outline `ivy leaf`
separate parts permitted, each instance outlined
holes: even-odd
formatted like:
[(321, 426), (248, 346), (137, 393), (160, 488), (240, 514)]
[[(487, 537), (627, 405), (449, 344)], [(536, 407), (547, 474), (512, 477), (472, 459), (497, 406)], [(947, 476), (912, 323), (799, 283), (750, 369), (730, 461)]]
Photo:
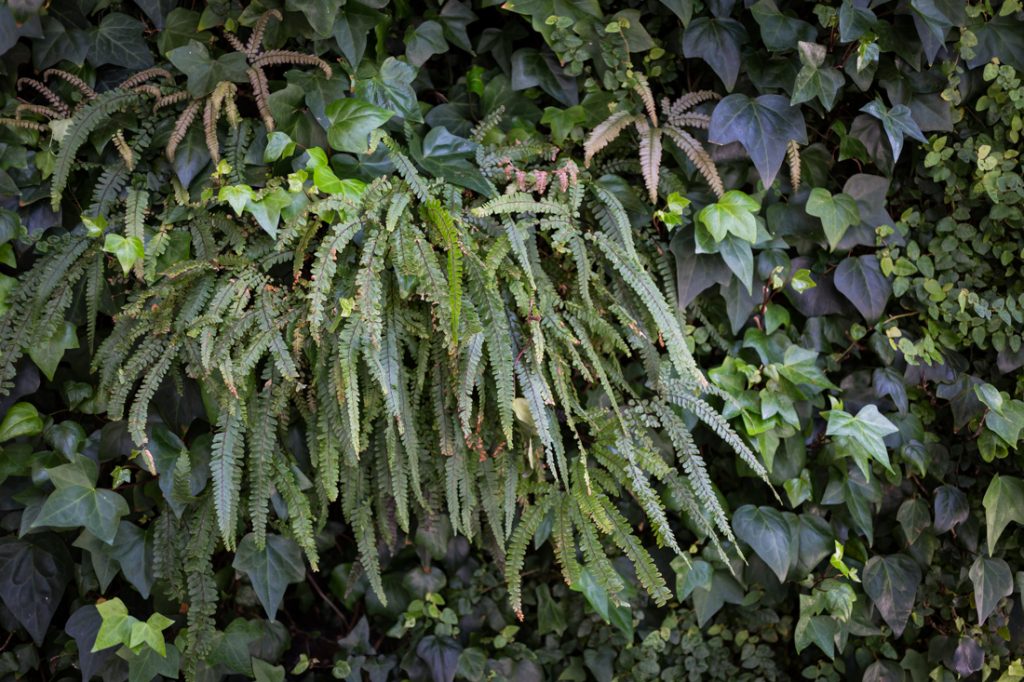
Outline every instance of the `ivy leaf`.
[(778, 8), (774, 0), (760, 0), (750, 7), (750, 11), (759, 26), (762, 39), (769, 51), (776, 52), (791, 50), (794, 45), (813, 40), (817, 32), (814, 26), (800, 19), (783, 14)]
[[(263, 159), (264, 163), (273, 163), (283, 158), (287, 158), (294, 154), (296, 145), (292, 138), (285, 133), (280, 131), (273, 131), (268, 134), (267, 139), (267, 143), (263, 155)], [(233, 202), (231, 206), (235, 209), (236, 214), (240, 214), (240, 210)], [(222, 201), (224, 197), (219, 197)], [(223, 187), (220, 193), (223, 193)]]
[(75, 325), (65, 320), (63, 323), (57, 325), (53, 336), (46, 340), (37, 340), (28, 349), (28, 354), (36, 365), (51, 382), (57, 367), (66, 350), (80, 348)]
[(120, 519), (130, 511), (126, 500), (119, 494), (110, 490), (96, 489), (88, 474), (82, 473), (83, 467), (96, 466), (87, 458), (78, 454), (75, 463), (46, 469), (56, 489), (50, 494), (33, 522), (32, 527), (72, 528), (85, 527), (107, 545), (112, 544), (117, 533)]
[(858, 39), (866, 33), (872, 30), (878, 18), (870, 8), (861, 7), (853, 0), (844, 0), (839, 10), (839, 23), (840, 41), (845, 44)]
[(843, 74), (835, 68), (823, 66), (826, 54), (826, 48), (821, 45), (801, 41), (798, 45), (798, 52), (802, 67), (797, 74), (790, 103), (794, 105), (809, 101), (817, 97), (826, 110), (831, 110), (838, 94), (845, 82)]
[(835, 287), (852, 303), (866, 320), (873, 323), (880, 318), (892, 293), (892, 289), (889, 280), (881, 271), (878, 259), (873, 255), (865, 255), (857, 257), (850, 257), (843, 260), (836, 269), (834, 276)]
[(162, 632), (175, 622), (160, 613), (155, 611), (145, 622), (136, 620), (131, 626), (128, 646), (138, 653), (140, 647), (144, 644), (164, 658), (167, 654), (165, 639)]
[(892, 471), (886, 447), (883, 439), (887, 435), (898, 432), (898, 428), (880, 413), (875, 405), (867, 404), (854, 416), (842, 410), (832, 410), (828, 412), (828, 422), (826, 435), (837, 438), (841, 453), (854, 458), (866, 478), (870, 476), (869, 460), (873, 459)]
[(314, 147), (307, 149), (308, 160), (306, 168), (313, 171), (313, 182), (319, 190), (328, 194), (337, 195), (354, 201), (359, 198), (366, 186), (362, 181), (355, 179), (340, 180), (332, 169), (325, 153), (322, 149)]
[(798, 654), (812, 644), (818, 646), (830, 659), (834, 659), (835, 651), (835, 637), (839, 630), (839, 624), (833, 617), (824, 615), (807, 616), (801, 616), (794, 631), (794, 643)]
[(333, 29), (333, 37), (342, 53), (353, 67), (358, 67), (364, 55), (367, 43), (367, 35), (376, 26), (385, 19), (385, 15), (361, 3), (350, 0), (341, 8)]
[(814, 188), (810, 193), (806, 206), (806, 212), (820, 220), (831, 250), (834, 251), (849, 227), (860, 223), (860, 215), (855, 199), (843, 193), (833, 195), (825, 188)]
[(245, 210), (252, 215), (260, 226), (271, 238), (276, 239), (278, 226), (280, 219), (281, 211), (292, 204), (293, 196), (285, 188), (278, 187), (256, 200), (251, 198), (246, 203)]
[(661, 4), (671, 10), (685, 26), (689, 24), (692, 18), (694, 9), (693, 4), (693, 0), (660, 0)]
[(109, 658), (114, 652), (109, 650), (96, 653), (91, 652), (102, 620), (94, 604), (87, 604), (77, 609), (68, 620), (65, 626), (65, 632), (74, 639), (78, 650), (78, 666), (83, 680), (91, 680), (94, 673), (103, 668)]
[(257, 548), (255, 535), (251, 533), (243, 538), (239, 545), (232, 565), (235, 569), (246, 573), (269, 619), (274, 620), (288, 583), (301, 582), (305, 577), (305, 566), (301, 552), (297, 544), (291, 539), (278, 535), (268, 533), (264, 549)]
[(552, 107), (546, 107), (540, 122), (550, 126), (554, 143), (561, 144), (576, 126), (585, 123), (587, 119), (587, 112), (581, 105), (577, 105), (563, 109)]
[(979, 555), (970, 568), (969, 575), (974, 587), (974, 593), (979, 625), (983, 625), (987, 619), (997, 607), (1001, 599), (1011, 595), (1013, 591), (1013, 581), (1009, 565), (1003, 559), (987, 557)]
[(126, 606), (120, 598), (114, 598), (95, 604), (101, 618), (101, 624), (92, 648), (93, 653), (113, 647), (127, 645), (130, 639), (133, 625), (139, 621), (130, 615)]
[(419, 641), (416, 648), (416, 654), (430, 670), (433, 682), (452, 682), (455, 678), (459, 657), (463, 650), (460, 644), (450, 637), (428, 635)]
[(137, 236), (125, 237), (115, 233), (107, 233), (102, 250), (116, 257), (125, 275), (129, 273), (136, 262), (140, 262), (145, 258), (143, 242)]
[(944, 46), (947, 33), (954, 25), (963, 25), (966, 21), (966, 15), (964, 11), (964, 4), (958, 0), (911, 0), (910, 4), (911, 14), (929, 65), (933, 62), (937, 53)]
[(39, 435), (43, 430), (43, 421), (34, 405), (24, 402), (18, 402), (9, 408), (0, 424), (0, 444), (18, 437)]
[(145, 69), (153, 65), (152, 53), (143, 36), (144, 25), (139, 21), (120, 12), (113, 12), (106, 15), (90, 34), (89, 41), (88, 60), (94, 67), (110, 64), (128, 69)]
[(361, 78), (356, 81), (355, 92), (356, 96), (377, 106), (393, 112), (411, 122), (423, 122), (416, 94), (411, 85), (416, 77), (416, 69), (410, 65), (390, 56), (384, 61), (379, 70), (368, 77)]
[(83, 66), (89, 51), (89, 36), (86, 31), (78, 29), (69, 29), (62, 23), (52, 16), (41, 17), (41, 24), (43, 31), (43, 38), (33, 41), (32, 57), (34, 70), (42, 71), (66, 60), (79, 66)]
[(179, 678), (180, 658), (180, 653), (173, 644), (168, 644), (165, 657), (152, 649), (147, 647), (136, 653), (126, 647), (117, 651), (117, 655), (128, 663), (129, 671), (128, 682), (149, 682), (159, 675), (168, 679), (175, 679)]
[(236, 215), (240, 217), (249, 201), (255, 198), (255, 194), (252, 188), (247, 185), (227, 185), (220, 188), (217, 197), (219, 201), (226, 202), (231, 206)]
[(874, 556), (866, 563), (862, 578), (865, 591), (872, 600), (883, 618), (897, 637), (902, 635), (913, 608), (917, 590), (922, 578), (921, 571), (917, 563), (909, 556), (902, 554), (896, 554), (885, 556)]
[(927, 141), (917, 123), (913, 120), (910, 108), (902, 103), (887, 109), (880, 101), (875, 100), (862, 107), (860, 111), (868, 114), (881, 121), (884, 130), (891, 146), (894, 161), (899, 158), (906, 136), (923, 143)]
[(411, 27), (407, 30), (404, 40), (406, 48), (406, 56), (411, 64), (417, 67), (421, 66), (431, 57), (448, 51), (449, 47), (441, 24), (433, 20), (427, 20), (415, 27)]
[(996, 543), (1008, 524), (1012, 521), (1024, 525), (1024, 482), (1020, 478), (997, 475), (992, 478), (982, 502), (986, 512), (987, 540), (989, 556), (995, 551)]
[(805, 145), (807, 141), (805, 122), (799, 108), (790, 105), (787, 99), (780, 95), (762, 95), (754, 99), (742, 94), (733, 94), (723, 99), (714, 109), (710, 122), (708, 140), (716, 145), (738, 142), (745, 148), (766, 187), (771, 186), (784, 160), (788, 143), (793, 140)]
[(524, 90), (534, 87), (538, 87), (565, 106), (570, 107), (579, 104), (578, 88), (576, 78), (568, 75), (553, 55), (546, 51), (542, 52), (533, 48), (522, 48), (513, 53), (511, 60), (511, 84), (514, 91)]
[(676, 587), (677, 599), (682, 603), (695, 589), (699, 588), (707, 590), (711, 588), (714, 569), (709, 563), (702, 559), (692, 559), (689, 563), (679, 562), (678, 567), (673, 560), (673, 565), (677, 572)]
[(286, 0), (285, 7), (287, 11), (302, 13), (317, 37), (322, 38), (330, 34), (334, 26), (340, 5), (336, 0)]
[(943, 485), (936, 489), (933, 505), (934, 511), (934, 526), (937, 533), (941, 534), (954, 528), (968, 519), (969, 515), (969, 505), (966, 495), (958, 488), (948, 485)]
[(914, 544), (923, 532), (933, 524), (927, 503), (920, 499), (911, 499), (903, 502), (897, 513), (897, 518), (906, 536), (908, 544)]
[(987, 22), (970, 27), (978, 41), (974, 49), (974, 56), (968, 60), (968, 65), (972, 68), (980, 66), (989, 62), (995, 57), (1015, 68), (1019, 72), (1024, 72), (1024, 33), (1020, 29), (1020, 20), (1012, 16), (995, 16)]
[(42, 542), (17, 540), (7, 537), (0, 539), (0, 597), (8, 610), (28, 632), (37, 645), (41, 645), (53, 616), (59, 607), (66, 586), (71, 576), (63, 543), (53, 535), (45, 546)]
[(710, 66), (723, 82), (727, 90), (731, 91), (736, 82), (740, 65), (740, 48), (747, 40), (747, 34), (742, 24), (734, 19), (701, 17), (691, 22), (683, 33), (682, 46), (684, 55), (689, 58), (700, 58)]
[(173, 65), (188, 77), (187, 89), (193, 97), (200, 97), (210, 94), (221, 81), (247, 82), (248, 65), (244, 53), (232, 52), (215, 59), (211, 58), (207, 46), (195, 40), (190, 40), (187, 44), (169, 51), (166, 56)]
[(755, 507), (748, 504), (738, 508), (733, 517), (733, 526), (737, 537), (747, 543), (777, 576), (780, 582), (784, 582), (789, 569), (790, 561), (791, 537), (789, 525), (779, 511), (767, 506)]
[(705, 227), (716, 242), (721, 242), (728, 234), (732, 234), (748, 242), (753, 243), (757, 241), (756, 213), (760, 210), (760, 203), (739, 190), (729, 190), (716, 203), (705, 206), (698, 215), (699, 222)]
[(345, 98), (328, 105), (326, 112), (330, 125), (328, 129), (328, 140), (332, 148), (339, 151), (361, 154), (368, 151), (370, 133), (379, 128), (394, 116), (392, 112), (356, 98)]

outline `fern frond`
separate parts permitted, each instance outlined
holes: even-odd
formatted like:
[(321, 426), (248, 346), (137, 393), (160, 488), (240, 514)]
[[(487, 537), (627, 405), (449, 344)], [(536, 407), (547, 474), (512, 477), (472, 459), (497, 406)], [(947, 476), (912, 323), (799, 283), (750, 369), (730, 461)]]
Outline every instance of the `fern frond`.
[(174, 80), (173, 76), (167, 70), (157, 67), (152, 67), (138, 72), (121, 82), (118, 87), (122, 89), (129, 89), (134, 88), (148, 81), (158, 78), (170, 81)]
[(290, 50), (272, 50), (262, 54), (251, 61), (251, 65), (257, 69), (275, 65), (305, 65), (318, 67), (327, 79), (331, 78), (333, 73), (329, 64), (317, 56)]
[(650, 127), (646, 121), (638, 118), (635, 124), (639, 137), (639, 150), (641, 169), (651, 203), (657, 203), (658, 180), (661, 164), (662, 153), (661, 130), (655, 127)]
[(202, 100), (197, 99), (190, 102), (181, 113), (175, 122), (172, 132), (166, 147), (166, 155), (169, 160), (173, 162), (177, 148), (184, 139), (189, 128), (197, 115), (202, 104)]
[(86, 82), (74, 74), (58, 69), (49, 69), (43, 72), (43, 79), (48, 81), (51, 76), (55, 76), (63, 80), (79, 91), (87, 100), (95, 98), (97, 94)]
[(247, 43), (243, 49), (238, 51), (243, 51), (249, 59), (253, 59), (259, 54), (262, 47), (265, 31), (271, 18), (275, 18), (279, 21), (284, 21), (280, 11), (276, 9), (271, 9), (263, 13), (257, 21), (250, 35)]
[(552, 506), (555, 498), (551, 495), (546, 495), (525, 508), (509, 542), (506, 560), (505, 571), (511, 605), (515, 614), (520, 621), (524, 620), (521, 595), (522, 577), (526, 551), (531, 540)]
[(222, 409), (211, 449), (210, 465), (213, 481), (213, 499), (216, 511), (217, 525), (221, 538), (228, 549), (234, 549), (241, 480), (241, 469), (244, 434), (244, 422), (241, 410)]
[(16, 87), (20, 90), (26, 87), (33, 89), (43, 97), (50, 105), (53, 109), (59, 113), (61, 118), (71, 118), (71, 110), (67, 103), (40, 81), (30, 78), (21, 78), (17, 80)]
[(645, 76), (641, 74), (635, 75), (634, 90), (640, 97), (646, 109), (651, 127), (658, 128), (658, 118), (655, 100), (649, 84)]
[(786, 152), (791, 184), (793, 192), (799, 191), (801, 180), (801, 160), (799, 148), (799, 144), (794, 140), (790, 140), (787, 144)]
[(584, 165), (589, 166), (590, 162), (596, 154), (617, 138), (620, 133), (638, 118), (627, 110), (621, 110), (614, 113), (595, 127), (587, 139), (584, 145), (585, 158)]
[(720, 198), (724, 193), (724, 187), (716, 166), (710, 155), (694, 137), (685, 131), (674, 127), (666, 127), (665, 132), (676, 145), (690, 160), (705, 179), (716, 196)]

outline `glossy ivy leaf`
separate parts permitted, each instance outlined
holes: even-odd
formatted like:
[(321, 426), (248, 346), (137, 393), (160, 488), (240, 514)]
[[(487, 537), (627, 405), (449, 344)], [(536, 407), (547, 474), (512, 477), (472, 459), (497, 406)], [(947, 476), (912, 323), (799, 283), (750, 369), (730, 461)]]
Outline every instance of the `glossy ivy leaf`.
[(1019, 478), (1011, 476), (995, 475), (990, 482), (982, 502), (986, 512), (986, 518), (988, 553), (991, 556), (1000, 537), (1011, 521), (1024, 525), (1024, 482)]
[(74, 639), (78, 650), (78, 667), (83, 680), (91, 680), (94, 674), (103, 668), (114, 651), (109, 649), (99, 652), (93, 653), (92, 648), (102, 620), (96, 607), (91, 603), (80, 607), (71, 615), (65, 626), (65, 632)]
[(231, 206), (237, 216), (241, 216), (245, 208), (249, 201), (255, 198), (255, 193), (251, 187), (247, 185), (227, 185), (220, 188), (218, 192), (218, 200), (226, 202)]
[(687, 27), (682, 37), (682, 46), (684, 55), (689, 58), (700, 58), (710, 66), (723, 82), (727, 91), (731, 91), (736, 83), (740, 66), (740, 48), (747, 40), (747, 34), (742, 24), (734, 19), (701, 17), (692, 21)]
[(798, 654), (812, 644), (816, 645), (830, 660), (835, 658), (835, 638), (839, 631), (840, 625), (833, 617), (825, 615), (817, 615), (806, 617), (801, 616), (794, 631), (794, 643)]
[(313, 171), (313, 183), (322, 192), (342, 197), (355, 202), (365, 189), (366, 183), (356, 179), (339, 179), (332, 169), (325, 153), (322, 149), (313, 147), (306, 150), (308, 157), (306, 168)]
[(416, 655), (427, 667), (434, 682), (452, 682), (455, 678), (459, 657), (463, 649), (461, 645), (451, 637), (443, 636), (428, 635), (419, 641), (416, 648)]
[(211, 57), (206, 45), (191, 39), (187, 44), (171, 50), (166, 55), (169, 61), (188, 78), (187, 90), (194, 97), (200, 97), (210, 94), (221, 81), (243, 83), (248, 81), (247, 71), (248, 65), (244, 54), (237, 52), (230, 52), (216, 59)]
[(978, 41), (974, 49), (974, 56), (968, 60), (968, 65), (973, 68), (980, 66), (989, 62), (994, 58), (999, 58), (1003, 62), (1012, 66), (1019, 72), (1024, 72), (1024, 34), (1020, 29), (1020, 21), (1016, 16), (996, 16), (983, 23), (971, 26), (971, 30)]
[(63, 357), (66, 350), (79, 348), (79, 342), (75, 325), (66, 320), (62, 323), (57, 325), (54, 335), (48, 340), (38, 340), (28, 348), (28, 354), (36, 365), (50, 381), (52, 381), (57, 367)]
[(979, 555), (970, 568), (969, 575), (974, 587), (975, 604), (978, 616), (978, 624), (983, 625), (988, 618), (996, 609), (1001, 599), (1010, 596), (1013, 591), (1013, 581), (1009, 565), (1002, 558), (995, 558)]
[(546, 107), (540, 123), (550, 126), (555, 144), (562, 144), (575, 127), (586, 122), (587, 118), (587, 112), (580, 104), (566, 108)]
[(660, 0), (660, 3), (672, 11), (685, 26), (689, 24), (693, 16), (694, 6), (693, 0)]
[(175, 622), (156, 611), (145, 622), (137, 621), (132, 624), (128, 646), (137, 653), (144, 644), (161, 656), (166, 658), (167, 652), (163, 631)]
[(865, 565), (862, 579), (865, 591), (872, 600), (885, 622), (890, 626), (897, 637), (903, 633), (913, 608), (918, 587), (922, 578), (921, 569), (913, 559), (903, 553), (884, 556), (873, 556)]
[(406, 51), (406, 56), (410, 63), (417, 67), (421, 66), (431, 57), (448, 51), (449, 46), (444, 34), (444, 29), (439, 22), (432, 20), (427, 20), (414, 27), (412, 26), (407, 30), (404, 39)]
[(269, 619), (274, 620), (288, 583), (301, 582), (305, 577), (305, 563), (298, 545), (291, 539), (280, 535), (268, 534), (264, 548), (257, 547), (255, 535), (251, 533), (244, 537), (238, 546), (232, 566), (247, 575)]
[(925, 56), (929, 64), (933, 62), (938, 52), (944, 46), (947, 34), (952, 27), (965, 25), (966, 21), (965, 7), (964, 3), (957, 0), (911, 0), (910, 5), (911, 15), (925, 52)]
[(733, 604), (742, 604), (745, 594), (743, 587), (726, 571), (714, 571), (709, 588), (696, 587), (692, 593), (694, 609), (699, 627), (703, 627), (726, 603)]
[(128, 662), (129, 671), (128, 682), (149, 682), (159, 675), (168, 679), (175, 679), (179, 678), (180, 660), (180, 654), (177, 648), (172, 644), (168, 644), (166, 650), (166, 656), (162, 656), (157, 652), (148, 647), (143, 647), (139, 652), (135, 652), (128, 648), (123, 648), (117, 651), (117, 656)]
[(0, 538), (0, 598), (10, 613), (28, 632), (37, 645), (41, 645), (54, 615), (59, 607), (65, 589), (71, 577), (70, 563), (62, 542), (55, 537), (18, 540), (8, 537)]
[(900, 103), (888, 109), (882, 102), (875, 100), (863, 106), (860, 110), (880, 120), (891, 147), (894, 161), (898, 160), (904, 144), (905, 136), (923, 143), (928, 142), (917, 124), (913, 119), (910, 108)]
[(285, 0), (285, 8), (292, 12), (302, 12), (317, 38), (322, 38), (329, 35), (334, 25), (341, 4), (333, 0)]
[(119, 597), (96, 603), (96, 608), (100, 615), (101, 624), (91, 651), (96, 652), (113, 647), (127, 645), (130, 639), (132, 626), (137, 620), (129, 614), (127, 607)]
[(935, 519), (934, 526), (937, 533), (942, 534), (954, 528), (968, 519), (970, 512), (968, 500), (964, 492), (952, 485), (942, 485), (935, 490), (933, 506)]
[(370, 3), (361, 3), (354, 0), (349, 0), (341, 7), (333, 29), (333, 37), (341, 52), (353, 67), (358, 67), (366, 50), (368, 33), (386, 18), (384, 14), (372, 8)]
[(814, 188), (809, 195), (806, 206), (806, 210), (809, 215), (819, 218), (831, 250), (834, 251), (842, 239), (848, 228), (860, 224), (860, 214), (856, 203), (853, 198), (843, 193), (832, 194), (825, 188)]
[[(282, 159), (290, 157), (294, 154), (296, 146), (294, 141), (286, 133), (279, 131), (273, 131), (268, 134), (267, 139), (267, 143), (264, 149), (263, 158), (264, 163), (272, 163)], [(236, 213), (240, 215), (240, 210), (233, 202), (231, 206), (235, 209)]]
[(278, 227), (282, 210), (290, 206), (294, 197), (285, 189), (278, 187), (258, 198), (250, 198), (245, 205), (245, 211), (251, 214), (260, 226), (272, 239), (276, 239)]
[(125, 276), (129, 273), (137, 262), (141, 262), (145, 257), (143, 241), (135, 236), (127, 237), (114, 233), (107, 233), (102, 249), (104, 252), (114, 255), (118, 261)]
[(826, 110), (831, 110), (839, 93), (845, 82), (843, 74), (837, 69), (825, 66), (826, 48), (821, 45), (801, 41), (798, 45), (798, 54), (802, 66), (796, 77), (790, 102), (795, 105), (817, 98)]
[(673, 567), (676, 572), (676, 598), (681, 602), (685, 600), (698, 588), (706, 590), (710, 589), (714, 572), (713, 566), (703, 559), (693, 559), (688, 562), (679, 557), (673, 560)]
[(870, 460), (875, 460), (887, 469), (892, 470), (884, 440), (885, 436), (898, 432), (898, 428), (878, 411), (876, 406), (870, 404), (865, 406), (854, 416), (844, 411), (836, 409), (827, 412), (828, 422), (826, 435), (835, 437), (840, 455), (853, 457), (866, 478), (870, 476)]
[(791, 106), (785, 97), (778, 95), (762, 95), (754, 99), (742, 94), (733, 94), (723, 99), (715, 108), (711, 116), (708, 138), (710, 142), (717, 144), (740, 143), (748, 153), (766, 187), (771, 186), (784, 160), (788, 143), (792, 140), (802, 144), (807, 142), (806, 128), (803, 116), (798, 107)]
[(330, 125), (328, 129), (328, 140), (332, 148), (339, 151), (361, 154), (368, 151), (370, 133), (379, 128), (394, 116), (393, 112), (381, 108), (357, 98), (346, 98), (334, 102), (327, 106), (326, 112)]
[(0, 426), (0, 443), (20, 437), (37, 435), (43, 431), (43, 421), (36, 407), (30, 403), (18, 402), (11, 406), (5, 414)]
[(759, 202), (739, 190), (729, 190), (716, 203), (705, 206), (698, 215), (698, 220), (705, 227), (716, 242), (721, 242), (728, 234), (732, 234), (748, 242), (753, 243), (757, 241), (757, 230), (756, 215), (760, 208)]
[(855, 0), (843, 0), (838, 13), (839, 34), (841, 43), (848, 43), (858, 39), (866, 33), (872, 30), (878, 18), (870, 8), (863, 7)]
[(868, 322), (875, 322), (882, 316), (892, 292), (890, 281), (881, 271), (878, 259), (873, 254), (845, 258), (836, 269), (834, 276), (835, 288), (847, 298)]
[(908, 544), (914, 544), (924, 531), (933, 525), (928, 504), (920, 499), (910, 499), (903, 502), (897, 513), (897, 519), (905, 534)]
[(789, 569), (791, 548), (791, 537), (789, 525), (779, 511), (767, 506), (755, 507), (751, 505), (745, 505), (736, 510), (732, 520), (734, 531), (737, 537), (747, 543), (777, 576), (780, 582), (784, 582)]
[(580, 102), (576, 78), (568, 75), (555, 57), (547, 51), (542, 51), (532, 48), (521, 48), (513, 53), (511, 60), (511, 83), (513, 90), (526, 90), (534, 87), (538, 87), (566, 107), (575, 106)]

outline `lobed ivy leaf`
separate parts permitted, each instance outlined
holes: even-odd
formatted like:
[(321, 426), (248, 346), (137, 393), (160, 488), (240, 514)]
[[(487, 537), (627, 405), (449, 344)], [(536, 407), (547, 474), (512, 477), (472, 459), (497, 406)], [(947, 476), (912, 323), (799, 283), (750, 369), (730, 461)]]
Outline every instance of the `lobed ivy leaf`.
[(193, 39), (186, 44), (168, 51), (166, 56), (170, 62), (188, 78), (187, 90), (194, 97), (202, 97), (211, 93), (221, 81), (247, 82), (248, 65), (244, 54), (237, 52), (228, 53), (216, 59), (212, 58), (205, 44)]
[(346, 98), (331, 103), (325, 111), (330, 124), (328, 130), (328, 141), (333, 149), (362, 155), (368, 151), (370, 133), (379, 128), (394, 116), (393, 112), (381, 108), (357, 98)]
[(270, 620), (274, 620), (288, 583), (301, 582), (305, 577), (305, 565), (301, 551), (296, 543), (288, 537), (268, 533), (264, 548), (257, 547), (255, 534), (249, 533), (239, 543), (232, 566), (245, 573), (249, 578), (254, 590)]
[(689, 58), (700, 58), (710, 66), (723, 82), (727, 91), (731, 91), (735, 85), (740, 67), (740, 47), (747, 42), (747, 34), (742, 24), (734, 19), (701, 17), (693, 21), (687, 26), (682, 39), (683, 54)]
[(790, 102), (795, 105), (817, 98), (826, 110), (831, 110), (841, 89), (845, 83), (844, 75), (837, 69), (824, 66), (826, 51), (824, 46), (802, 41), (798, 45), (798, 52), (800, 60), (802, 66), (796, 77)]
[(889, 279), (882, 272), (877, 258), (871, 254), (845, 258), (834, 271), (834, 287), (848, 299), (868, 322), (875, 322), (880, 318), (892, 293), (892, 289)]
[(734, 94), (722, 99), (715, 108), (711, 117), (708, 136), (709, 141), (716, 144), (740, 143), (748, 153), (766, 188), (771, 186), (783, 162), (790, 140), (806, 145), (807, 139), (806, 128), (803, 116), (799, 108), (791, 105), (787, 99), (780, 95), (762, 95), (754, 99), (742, 94)]
[(28, 632), (37, 645), (41, 645), (47, 633), (51, 620), (58, 609), (65, 589), (71, 577), (68, 558), (62, 542), (51, 537), (45, 539), (21, 540), (5, 537), (0, 539), (0, 598), (9, 612)]
[(835, 250), (849, 227), (859, 224), (861, 219), (857, 205), (853, 198), (843, 193), (832, 194), (825, 188), (813, 188), (807, 201), (806, 208), (807, 213), (820, 219), (821, 223), (831, 250)]
[(143, 35), (144, 26), (140, 21), (120, 12), (112, 12), (103, 17), (99, 24), (89, 32), (88, 61), (94, 66), (113, 65), (135, 70), (148, 68), (153, 65), (152, 54)]
[(865, 591), (872, 600), (885, 622), (890, 626), (897, 637), (902, 634), (913, 609), (918, 588), (922, 579), (921, 569), (912, 558), (904, 554), (895, 554), (884, 556), (873, 556), (865, 565), (862, 579)]
[(900, 103), (888, 109), (881, 101), (875, 100), (863, 106), (860, 110), (872, 116), (880, 121), (890, 144), (894, 161), (899, 159), (906, 136), (923, 143), (927, 140), (912, 116), (910, 108)]
[(988, 551), (991, 556), (1001, 535), (1011, 521), (1020, 524), (1024, 524), (1024, 481), (1016, 477), (996, 474), (990, 481), (983, 500), (986, 516), (987, 537)]
[(970, 568), (969, 575), (974, 587), (975, 604), (978, 616), (978, 624), (983, 625), (988, 618), (995, 610), (1002, 599), (1013, 594), (1013, 581), (1009, 565), (1002, 558), (995, 558), (979, 555)]
[(765, 506), (757, 507), (750, 505), (745, 505), (736, 510), (732, 520), (734, 531), (737, 537), (747, 543), (777, 576), (780, 582), (784, 582), (789, 571), (791, 548), (791, 537), (789, 525), (778, 510)]
[(828, 421), (826, 435), (835, 437), (838, 442), (840, 455), (853, 457), (867, 479), (870, 475), (870, 460), (874, 459), (887, 469), (892, 470), (884, 440), (885, 436), (898, 432), (898, 428), (878, 411), (876, 406), (870, 404), (865, 406), (854, 416), (844, 411), (836, 409), (827, 412)]
[(5, 414), (0, 426), (0, 443), (20, 437), (37, 435), (43, 431), (43, 421), (36, 407), (30, 403), (18, 402), (11, 406)]

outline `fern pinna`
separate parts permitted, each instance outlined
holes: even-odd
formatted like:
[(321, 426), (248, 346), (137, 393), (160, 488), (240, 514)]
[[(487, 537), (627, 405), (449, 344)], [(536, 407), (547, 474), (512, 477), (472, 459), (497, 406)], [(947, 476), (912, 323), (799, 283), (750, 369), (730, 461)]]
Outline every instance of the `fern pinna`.
[[(711, 389), (693, 360), (679, 315), (653, 277), (659, 256), (633, 240), (627, 213), (613, 192), (576, 170), (530, 191), (501, 170), (514, 149), (480, 152), (486, 175), (508, 185), (474, 199), (442, 181), (423, 178), (393, 140), (384, 141), (398, 175), (375, 179), (361, 194), (325, 195), (302, 173), (272, 180), (251, 199), (286, 193), (290, 202), (275, 236), (214, 200), (162, 207), (160, 234), (187, 236), (194, 257), (147, 270), (148, 286), (136, 287), (93, 356), (101, 394), (112, 419), (126, 418), (131, 437), (145, 452), (168, 433), (149, 408), (158, 391), (195, 381), (201, 386), (213, 431), (200, 454), (186, 450), (156, 463), (175, 513), (231, 550), (248, 527), (262, 546), (269, 527), (292, 536), (316, 567), (316, 537), (336, 500), (359, 548), (364, 570), (383, 602), (378, 546), (394, 546), (422, 520), (446, 516), (455, 532), (488, 545), (505, 566), (513, 606), (521, 614), (520, 578), (527, 549), (541, 523), (548, 525), (555, 555), (570, 584), (586, 569), (614, 596), (623, 588), (608, 551), (623, 553), (634, 565), (639, 580), (660, 603), (672, 596), (662, 574), (615, 500), (628, 493), (640, 503), (655, 542), (676, 552), (681, 551), (661, 494), (667, 488), (681, 501), (696, 527), (721, 547), (732, 541), (732, 532), (690, 429), (702, 421), (764, 478), (760, 462), (703, 396)], [(40, 262), (41, 277), (19, 295), (41, 308), (70, 302), (69, 290), (87, 274), (96, 247), (85, 237), (69, 237)], [(200, 602), (193, 628), (212, 628), (210, 561), (193, 556), (185, 565), (170, 559), (160, 564), (185, 597)], [(159, 532), (160, 552), (213, 551), (209, 537)], [(3, 320), (4, 338), (23, 348), (15, 313)], [(207, 467), (209, 483), (190, 487), (190, 471)], [(140, 214), (135, 195), (127, 211)]]

